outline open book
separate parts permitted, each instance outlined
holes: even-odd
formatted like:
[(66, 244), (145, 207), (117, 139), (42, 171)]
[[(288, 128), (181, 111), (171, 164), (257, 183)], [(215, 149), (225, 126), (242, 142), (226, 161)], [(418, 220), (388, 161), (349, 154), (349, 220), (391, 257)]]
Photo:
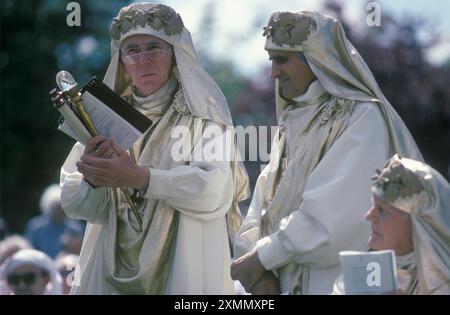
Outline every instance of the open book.
[(384, 250), (382, 251), (363, 252), (351, 251), (341, 251), (339, 254), (342, 268), (345, 290), (345, 294), (355, 295), (358, 294), (379, 294), (397, 291), (395, 253), (391, 250)]
[[(113, 138), (125, 149), (130, 148), (142, 135), (151, 125), (152, 121), (129, 104), (103, 83), (98, 81), (96, 78), (92, 78), (80, 91), (83, 104), (98, 133), (99, 134), (109, 138)], [(74, 139), (84, 144), (92, 137), (87, 128), (67, 103), (58, 108), (63, 118), (57, 128)]]

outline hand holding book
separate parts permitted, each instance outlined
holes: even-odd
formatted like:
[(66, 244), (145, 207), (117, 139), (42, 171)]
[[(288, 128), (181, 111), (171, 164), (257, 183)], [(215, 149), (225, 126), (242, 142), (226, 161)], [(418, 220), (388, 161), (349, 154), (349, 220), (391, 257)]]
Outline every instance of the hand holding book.
[(96, 136), (90, 140), (86, 146), (85, 151), (77, 165), (78, 171), (84, 175), (85, 179), (95, 186), (110, 187), (129, 187), (141, 190), (146, 190), (148, 181), (149, 173), (147, 169), (136, 164), (124, 149), (119, 146), (113, 139), (108, 139), (102, 136)]
[(91, 185), (115, 188), (122, 187), (122, 191), (134, 215), (138, 226), (134, 228), (140, 232), (142, 226), (142, 218), (126, 187), (130, 187), (142, 190), (146, 189), (149, 178), (149, 170), (138, 166), (123, 148), (129, 149), (143, 133), (151, 126), (151, 121), (132, 107), (105, 85), (94, 78), (80, 90), (71, 74), (65, 71), (57, 73), (57, 82), (61, 91), (54, 90), (50, 93), (55, 106), (63, 116), (63, 120), (60, 124), (59, 129), (78, 141), (85, 145), (85, 151), (77, 165), (78, 170)]
[(115, 155), (114, 151), (112, 147), (112, 139), (109, 139), (103, 136), (100, 135), (93, 138), (89, 141), (87, 143), (85, 147), (85, 151), (84, 154), (99, 158), (110, 159), (108, 158), (113, 158)]

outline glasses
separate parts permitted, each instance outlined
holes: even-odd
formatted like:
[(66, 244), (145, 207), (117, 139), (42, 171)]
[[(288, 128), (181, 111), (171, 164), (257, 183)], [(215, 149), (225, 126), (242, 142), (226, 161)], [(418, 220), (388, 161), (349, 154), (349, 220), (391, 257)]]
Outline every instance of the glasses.
[(72, 273), (73, 272), (75, 271), (68, 269), (70, 270), (59, 270), (59, 272), (62, 277), (66, 277)]
[(122, 60), (125, 64), (130, 65), (134, 65), (139, 63), (141, 59), (140, 60), (141, 56), (145, 58), (147, 58), (153, 61), (159, 60), (163, 58), (167, 53), (169, 50), (168, 46), (167, 48), (163, 49), (157, 49), (146, 51), (136, 53), (132, 52), (122, 52)]
[(11, 274), (7, 276), (7, 280), (10, 285), (18, 286), (17, 285), (22, 281), (27, 285), (31, 285), (35, 283), (35, 282), (39, 276), (44, 276), (47, 274), (44, 272), (40, 273), (30, 272), (26, 272), (28, 273), (20, 274)]

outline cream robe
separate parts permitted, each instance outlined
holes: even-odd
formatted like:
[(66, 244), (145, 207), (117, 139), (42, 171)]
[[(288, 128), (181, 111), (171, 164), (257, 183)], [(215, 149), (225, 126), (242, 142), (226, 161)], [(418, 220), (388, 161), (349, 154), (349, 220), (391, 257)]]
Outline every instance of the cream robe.
[[(256, 187), (250, 207), (242, 228), (240, 238), (235, 245), (238, 255), (250, 250), (256, 245), (259, 258), (266, 269), (277, 269), (293, 261), (302, 265), (302, 294), (331, 294), (335, 279), (340, 275), (338, 252), (344, 250), (365, 250), (370, 233), (370, 227), (363, 214), (371, 207), (371, 184), (370, 179), (376, 169), (383, 165), (389, 157), (389, 141), (387, 128), (382, 115), (376, 104), (357, 102), (354, 106), (346, 129), (323, 157), (308, 178), (303, 195), (303, 202), (300, 208), (290, 214), (282, 223), (278, 231), (258, 241), (258, 227), (253, 226), (261, 215), (254, 205), (264, 198), (264, 181)], [(289, 155), (296, 153), (289, 151), (290, 138), (309, 116), (315, 106), (284, 109), (288, 114), (285, 126), (288, 162)], [(304, 95), (295, 100), (305, 101), (323, 93), (323, 89), (316, 80)], [(281, 269), (278, 274), (282, 292), (289, 292), (289, 280), (293, 275)]]
[[(150, 169), (150, 179), (145, 198), (154, 198), (162, 200), (180, 212), (174, 253), (165, 290), (165, 294), (234, 294), (234, 289), (229, 270), (231, 262), (226, 220), (225, 216), (231, 205), (233, 194), (233, 184), (229, 162), (192, 161), (187, 165), (181, 165), (169, 170)], [(81, 275), (80, 281), (72, 290), (71, 294), (108, 294), (115, 293), (106, 282), (103, 257), (108, 217), (115, 214), (109, 189), (105, 188), (94, 189), (83, 180), (83, 176), (77, 171), (75, 164), (83, 153), (84, 146), (77, 142), (61, 169), (62, 205), (67, 215), (72, 218), (81, 219), (89, 222), (76, 275)], [(194, 150), (201, 150), (217, 138), (197, 143)], [(214, 125), (223, 129), (222, 125), (207, 121), (203, 127)]]

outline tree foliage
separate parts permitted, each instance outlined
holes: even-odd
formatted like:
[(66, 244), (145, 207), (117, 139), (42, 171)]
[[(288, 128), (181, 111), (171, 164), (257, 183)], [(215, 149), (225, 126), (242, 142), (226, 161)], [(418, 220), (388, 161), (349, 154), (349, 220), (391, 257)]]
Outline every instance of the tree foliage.
[(59, 181), (59, 170), (73, 143), (69, 138), (56, 131), (56, 124), (58, 116), (49, 99), (49, 91), (56, 86), (55, 75), (61, 69), (71, 71), (82, 85), (92, 75), (102, 76), (109, 58), (109, 24), (120, 8), (129, 1), (109, 1), (107, 6), (98, 1), (79, 1), (81, 8), (81, 27), (69, 27), (66, 22), (67, 11), (65, 6), (71, 1), (36, 1), (20, 1), (6, 0), (1, 2), (1, 47), (0, 60), (1, 82), (1, 209), (0, 215), (4, 216), (11, 231), (21, 231), (26, 221), (38, 211), (37, 207), (40, 195), (48, 184)]

